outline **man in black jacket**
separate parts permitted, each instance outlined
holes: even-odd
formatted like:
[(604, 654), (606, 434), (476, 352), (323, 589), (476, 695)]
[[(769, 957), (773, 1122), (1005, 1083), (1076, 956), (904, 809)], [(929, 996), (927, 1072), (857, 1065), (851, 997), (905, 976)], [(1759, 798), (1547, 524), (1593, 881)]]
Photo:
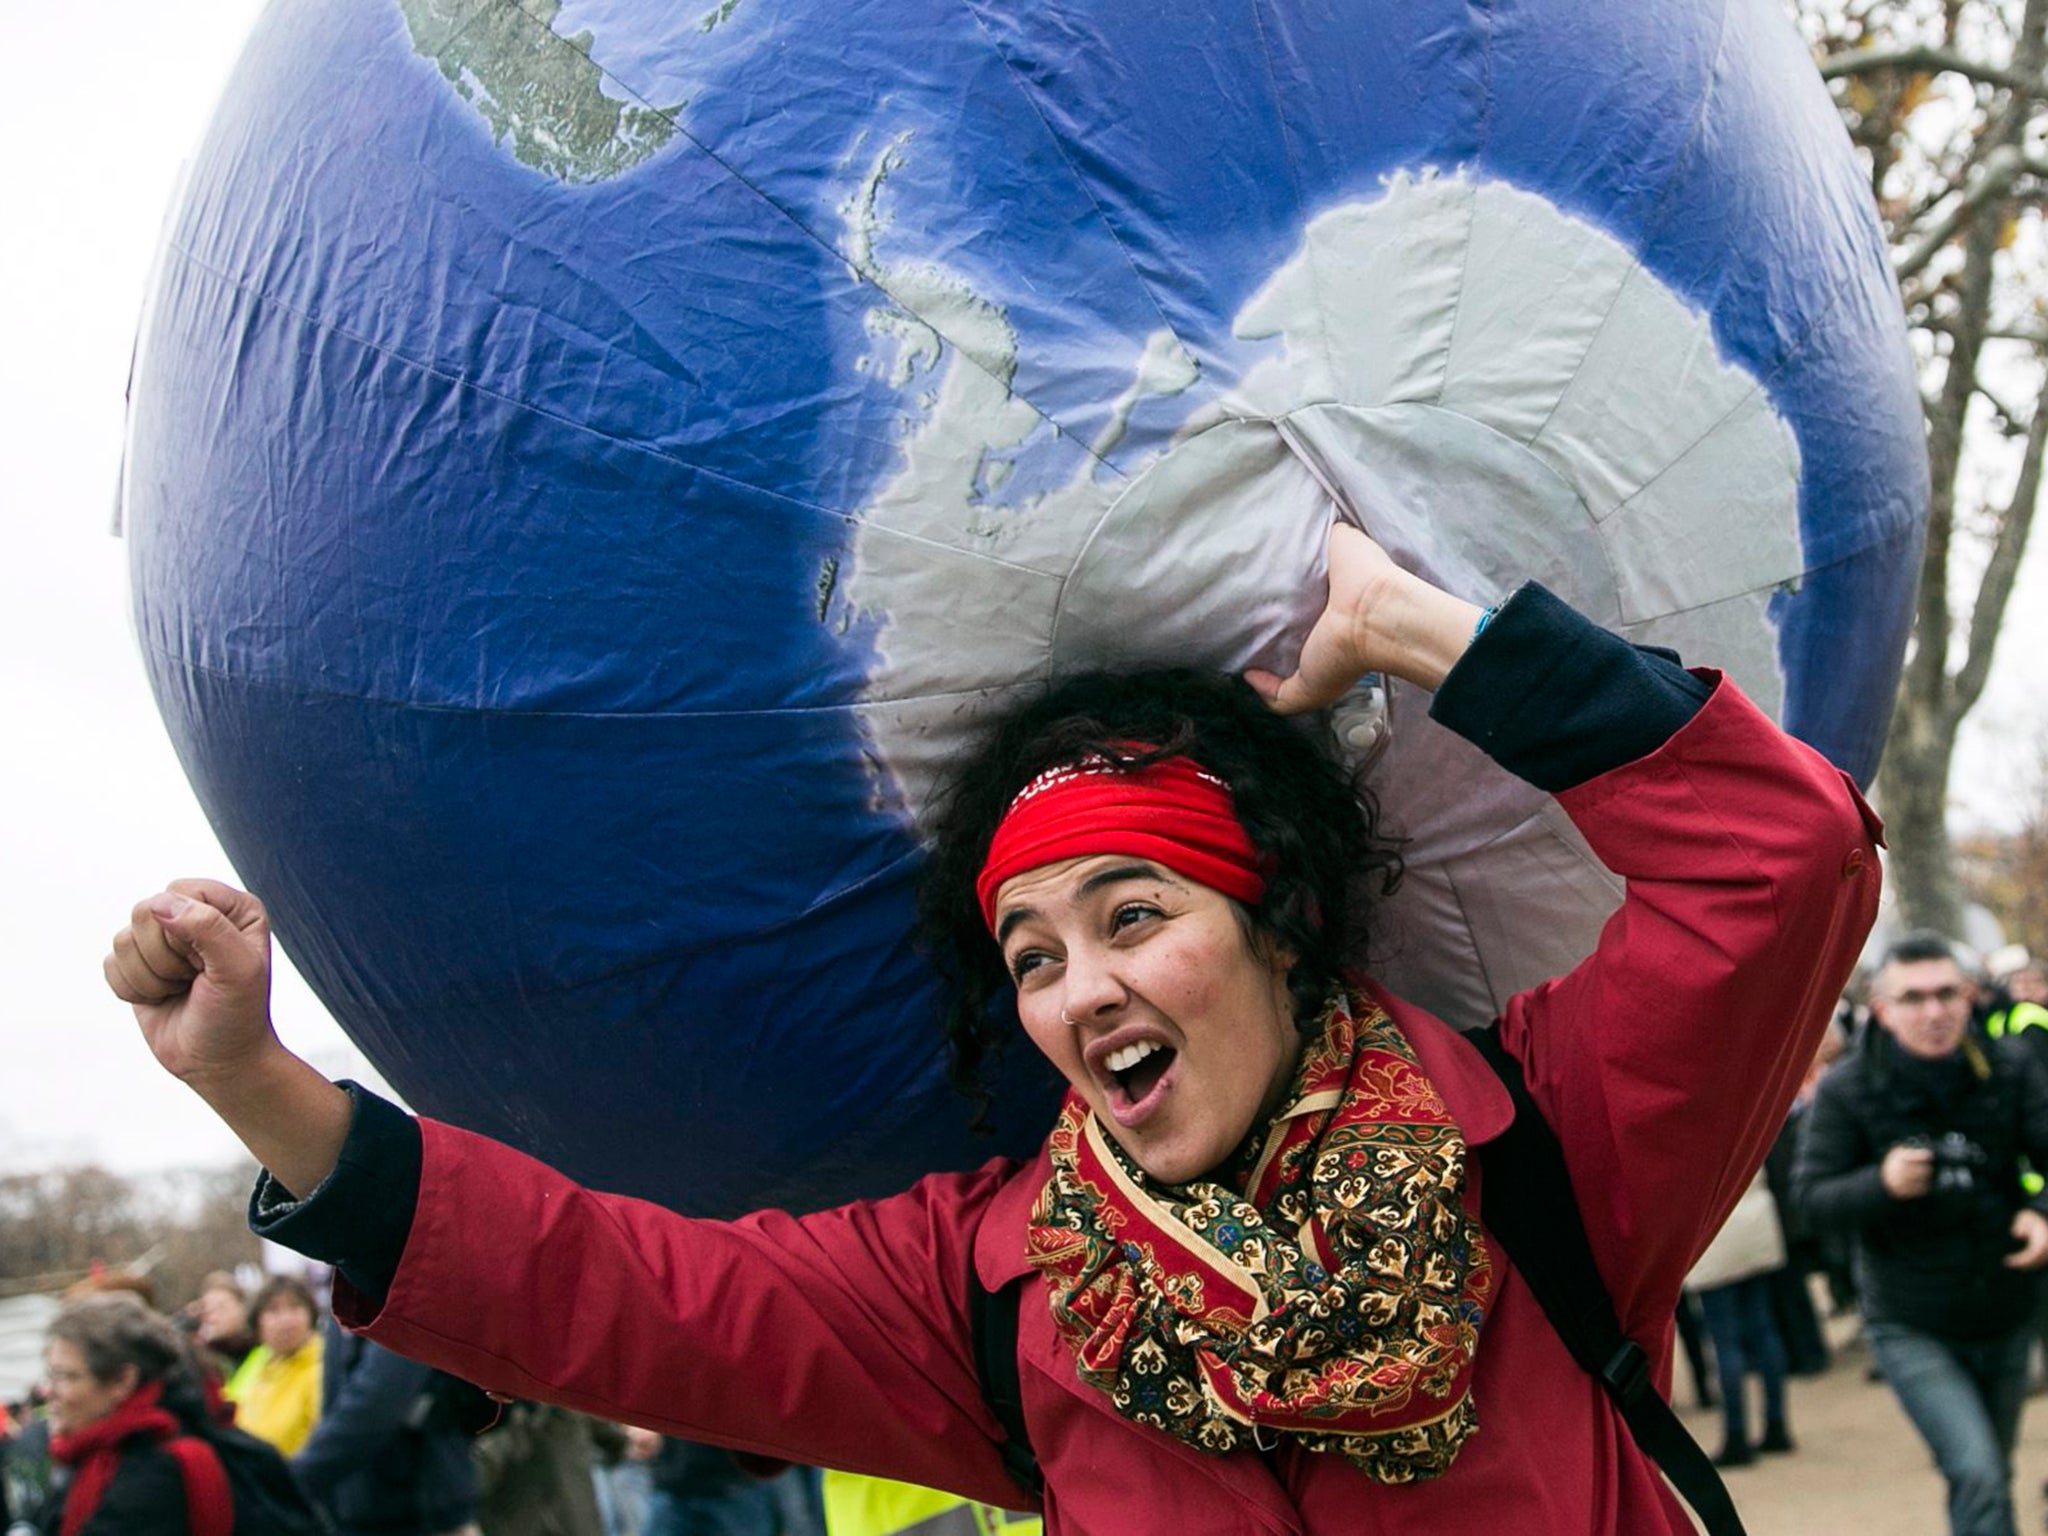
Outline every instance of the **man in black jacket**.
[(1951, 1530), (1957, 1536), (2012, 1536), (2010, 1460), (2025, 1392), (2037, 1272), (2048, 1256), (2048, 1200), (2027, 1203), (2020, 1182), (2022, 1157), (2048, 1168), (2048, 1073), (2016, 1042), (1983, 1039), (1969, 1032), (1972, 987), (1948, 940), (1922, 932), (1893, 943), (1874, 981), (1872, 1023), (1858, 1049), (1820, 1080), (1793, 1174), (1797, 1197), (1812, 1224), (1853, 1235), (1868, 1338), (1878, 1363), (1947, 1478)]
[(341, 1536), (476, 1536), (476, 1479), (468, 1436), (438, 1409), (437, 1372), (341, 1329), (330, 1316), (323, 1360), (323, 1408), (313, 1434), (291, 1464), (303, 1483), (332, 1518)]

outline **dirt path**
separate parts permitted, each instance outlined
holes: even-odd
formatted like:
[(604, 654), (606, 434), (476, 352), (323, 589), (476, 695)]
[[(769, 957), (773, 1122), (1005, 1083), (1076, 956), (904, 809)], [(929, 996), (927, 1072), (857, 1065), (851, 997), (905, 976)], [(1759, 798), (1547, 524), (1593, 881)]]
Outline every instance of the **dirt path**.
[[(1941, 1478), (1886, 1386), (1865, 1379), (1869, 1355), (1853, 1337), (1852, 1325), (1829, 1373), (1792, 1382), (1789, 1412), (1797, 1451), (1724, 1474), (1751, 1536), (1942, 1536), (1947, 1531)], [(2043, 1479), (2048, 1477), (2048, 1395), (2029, 1398), (2017, 1456), (2015, 1484), (2019, 1532), (2042, 1532), (2044, 1527)], [(1680, 1408), (1688, 1427), (1710, 1452), (1721, 1443), (1718, 1413)], [(1689, 1378), (1681, 1365), (1678, 1375), (1681, 1406), (1689, 1400)]]

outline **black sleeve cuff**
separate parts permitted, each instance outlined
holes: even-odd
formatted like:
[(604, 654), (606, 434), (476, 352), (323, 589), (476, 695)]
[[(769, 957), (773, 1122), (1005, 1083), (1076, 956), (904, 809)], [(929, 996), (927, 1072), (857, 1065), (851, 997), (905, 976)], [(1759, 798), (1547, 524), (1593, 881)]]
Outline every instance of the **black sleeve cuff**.
[(1548, 793), (1559, 793), (1655, 751), (1688, 722), (1711, 693), (1710, 684), (1686, 671), (1673, 651), (1633, 645), (1593, 623), (1536, 582), (1528, 582), (1502, 606), (1446, 677), (1432, 704), (1431, 717), (1476, 744), (1508, 770)]
[(251, 1196), (249, 1223), (255, 1235), (336, 1267), (361, 1294), (381, 1302), (396, 1272), (414, 1218), (423, 1164), (421, 1137), (417, 1121), (396, 1106), (351, 1081), (342, 1082), (354, 1105), (350, 1127), (334, 1171), (306, 1198), (297, 1198), (264, 1170)]

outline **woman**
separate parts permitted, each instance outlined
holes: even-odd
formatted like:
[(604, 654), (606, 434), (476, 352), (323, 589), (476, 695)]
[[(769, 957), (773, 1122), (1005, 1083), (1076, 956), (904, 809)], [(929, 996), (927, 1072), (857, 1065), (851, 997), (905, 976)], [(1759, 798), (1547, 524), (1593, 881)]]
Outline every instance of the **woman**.
[(132, 1296), (109, 1293), (74, 1302), (58, 1313), (47, 1330), (46, 1360), (53, 1454), (71, 1475), (34, 1527), (50, 1536), (232, 1536), (234, 1503), (220, 1458), (205, 1438), (207, 1409), (199, 1377), (175, 1328)]
[[(1786, 1249), (1778, 1208), (1761, 1169), (1696, 1264), (1687, 1281), (1697, 1295), (1711, 1342), (1720, 1387), (1724, 1432), (1722, 1448), (1715, 1456), (1717, 1466), (1734, 1467), (1751, 1464), (1759, 1453), (1781, 1453), (1793, 1450), (1786, 1409), (1787, 1350), (1774, 1313), (1774, 1279), (1786, 1266)], [(1760, 1379), (1763, 1409), (1761, 1434), (1751, 1438), (1746, 1379), (1752, 1373)]]
[(323, 1343), (318, 1324), (318, 1306), (308, 1286), (292, 1276), (273, 1276), (259, 1288), (250, 1302), (260, 1342), (225, 1386), (224, 1395), (236, 1405), (236, 1426), (275, 1447), (284, 1457), (294, 1456), (305, 1446), (321, 1414)]
[[(270, 1171), (258, 1194), (262, 1230), (340, 1264), (339, 1312), (377, 1337), (486, 1386), (749, 1451), (901, 1479), (1020, 1507), (972, 1361), (967, 1291), (1021, 1286), (1018, 1363), (1048, 1532), (1686, 1532), (1691, 1526), (1594, 1381), (1579, 1371), (1482, 1225), (1467, 1153), (1506, 1128), (1512, 1101), (1471, 1046), (1346, 967), (1357, 933), (1348, 873), (1371, 864), (1369, 827), (1328, 753), (1235, 684), (1157, 677), (1080, 683), (1000, 725), (952, 795), (932, 865), (937, 938), (962, 995), (950, 1034), (963, 1081), (1003, 1031), (981, 1004), (1007, 984), (1024, 1032), (1073, 1090), (1039, 1158), (924, 1179), (903, 1195), (800, 1218), (766, 1211), (732, 1224), (700, 1222), (584, 1191), (505, 1149), (328, 1083), (278, 1046), (267, 1015), (267, 927), (253, 897), (189, 880), (137, 906), (106, 967), (163, 1065), (201, 1092)], [(1563, 1144), (1590, 1237), (1624, 1324), (1661, 1361), (1683, 1275), (1758, 1163), (1875, 908), (1874, 825), (1836, 771), (1777, 732), (1731, 686), (1601, 632), (1535, 586), (1488, 613), (1399, 569), (1364, 535), (1332, 533), (1329, 597), (1292, 677), (1249, 680), (1277, 715), (1320, 708), (1371, 670), (1435, 692), (1434, 716), (1561, 801), (1628, 894), (1584, 965), (1510, 1002), (1500, 1030)]]
[(223, 1381), (232, 1379), (260, 1345), (250, 1326), (249, 1298), (231, 1274), (225, 1271), (213, 1271), (204, 1276), (197, 1296), (187, 1309), (193, 1324), (192, 1337), (204, 1352), (203, 1362), (213, 1366)]

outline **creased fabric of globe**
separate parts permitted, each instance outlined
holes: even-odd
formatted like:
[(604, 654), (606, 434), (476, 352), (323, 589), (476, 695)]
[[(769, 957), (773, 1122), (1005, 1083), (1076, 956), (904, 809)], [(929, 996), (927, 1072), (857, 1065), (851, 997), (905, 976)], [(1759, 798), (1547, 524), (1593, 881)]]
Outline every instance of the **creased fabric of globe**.
[[(1911, 611), (1928, 473), (1913, 363), (1868, 183), (1805, 46), (1774, 0), (1348, 0), (1328, 6), (1144, 6), (1108, 0), (531, 4), (526, 0), (293, 0), (267, 7), (190, 162), (137, 338), (120, 492), (141, 650), (173, 744), (223, 847), (321, 1002), (413, 1109), (507, 1141), (588, 1183), (705, 1216), (823, 1209), (1040, 1147), (1064, 1086), (1028, 1051), (993, 1068), (994, 1141), (970, 1132), (929, 1027), (944, 984), (908, 935), (931, 796), (995, 710), (1037, 680), (1094, 667), (1291, 668), (1314, 614), (1330, 525), (1351, 520), (1440, 585), (1485, 605), (1532, 577), (1629, 638), (1716, 662), (1789, 729), (1862, 778), (1876, 766)], [(1375, 981), (1458, 1027), (1586, 956), (1621, 890), (1545, 797), (1430, 721), (1422, 692), (1360, 690), (1334, 724), (1403, 842), (1407, 876), (1382, 909)]]

